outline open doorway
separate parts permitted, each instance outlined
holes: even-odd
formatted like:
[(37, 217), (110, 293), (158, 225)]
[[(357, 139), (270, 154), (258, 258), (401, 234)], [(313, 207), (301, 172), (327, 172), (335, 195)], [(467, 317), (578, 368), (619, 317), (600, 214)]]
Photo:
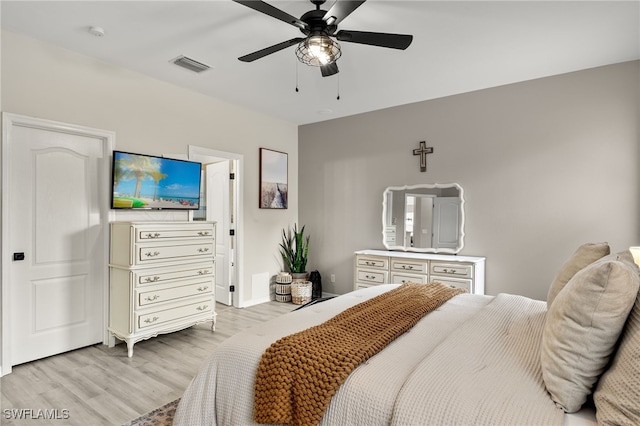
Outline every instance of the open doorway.
[(242, 177), (243, 155), (194, 146), (189, 146), (189, 160), (197, 161), (203, 164), (204, 178), (203, 192), (204, 198), (203, 209), (194, 213), (193, 220), (205, 220), (217, 222), (216, 231), (216, 302), (237, 307), (241, 299), (242, 287), (237, 284), (242, 282), (242, 272), (241, 268), (242, 256), (241, 240), (237, 237), (242, 234)]

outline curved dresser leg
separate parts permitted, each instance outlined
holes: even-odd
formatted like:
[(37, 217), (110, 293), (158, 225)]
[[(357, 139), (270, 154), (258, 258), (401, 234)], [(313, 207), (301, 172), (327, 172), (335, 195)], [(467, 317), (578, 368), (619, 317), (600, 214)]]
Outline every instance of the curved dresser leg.
[(211, 331), (214, 332), (215, 332), (216, 321), (217, 317), (217, 313), (215, 312), (214, 311), (213, 315), (211, 327)]

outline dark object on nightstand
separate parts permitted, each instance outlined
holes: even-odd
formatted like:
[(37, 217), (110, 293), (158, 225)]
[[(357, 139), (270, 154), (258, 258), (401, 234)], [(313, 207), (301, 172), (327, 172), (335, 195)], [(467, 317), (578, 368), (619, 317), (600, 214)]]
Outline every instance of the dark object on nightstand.
[(309, 280), (311, 281), (312, 285), (312, 299), (322, 298), (322, 291), (321, 276), (318, 270), (315, 270), (310, 273)]

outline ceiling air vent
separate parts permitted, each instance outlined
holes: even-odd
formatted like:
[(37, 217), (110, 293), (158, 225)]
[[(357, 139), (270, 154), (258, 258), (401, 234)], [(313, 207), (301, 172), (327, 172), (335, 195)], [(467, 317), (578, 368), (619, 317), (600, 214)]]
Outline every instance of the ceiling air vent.
[(182, 55), (170, 61), (179, 66), (194, 72), (199, 73), (207, 70), (211, 67), (207, 65), (185, 56)]

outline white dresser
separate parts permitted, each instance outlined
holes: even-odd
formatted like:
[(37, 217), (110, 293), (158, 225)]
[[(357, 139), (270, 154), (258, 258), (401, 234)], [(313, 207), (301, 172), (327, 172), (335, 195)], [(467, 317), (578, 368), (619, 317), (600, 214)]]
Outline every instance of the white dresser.
[(389, 283), (399, 283), (410, 282), (425, 283), (436, 281), (456, 287), (466, 288), (468, 292), (476, 294), (484, 294), (485, 257), (449, 255), (409, 252), (377, 250), (363, 250), (355, 252), (354, 263), (354, 289)]
[(140, 340), (183, 329), (202, 322), (212, 321), (212, 330), (215, 330), (215, 223), (209, 222), (112, 222), (111, 227), (110, 260), (110, 307), (109, 332), (115, 337), (127, 343), (129, 357), (133, 356), (133, 345)]

